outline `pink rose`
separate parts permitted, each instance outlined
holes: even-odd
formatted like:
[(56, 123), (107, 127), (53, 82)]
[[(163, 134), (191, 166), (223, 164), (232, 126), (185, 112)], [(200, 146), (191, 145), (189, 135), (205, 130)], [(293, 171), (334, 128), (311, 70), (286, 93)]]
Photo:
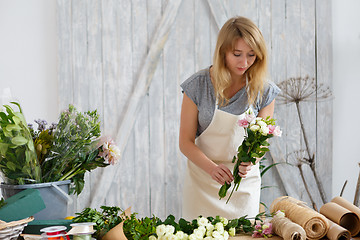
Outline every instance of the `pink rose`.
[(238, 121), (238, 125), (241, 127), (247, 128), (249, 126), (249, 122), (245, 119), (241, 119)]
[(275, 130), (276, 126), (272, 125), (268, 125), (269, 133), (269, 134), (273, 134), (274, 130)]

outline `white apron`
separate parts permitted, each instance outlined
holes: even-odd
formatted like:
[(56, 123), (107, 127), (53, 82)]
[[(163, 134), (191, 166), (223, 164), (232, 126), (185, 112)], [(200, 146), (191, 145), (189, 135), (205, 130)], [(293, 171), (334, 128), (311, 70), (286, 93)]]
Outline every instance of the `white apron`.
[[(259, 213), (260, 191), (261, 179), (260, 177), (259, 164), (257, 164), (248, 172), (246, 177), (241, 180), (239, 188), (236, 192), (235, 190), (227, 205), (226, 202), (234, 184), (229, 189), (225, 198), (219, 200), (218, 192), (221, 185), (211, 178), (211, 176), (203, 170), (195, 165), (192, 161), (187, 160), (187, 168), (183, 191), (183, 202), (182, 217), (187, 220), (190, 221), (200, 216), (206, 217), (210, 216), (214, 217), (219, 216), (224, 217), (230, 220), (244, 216), (253, 217)], [(209, 158), (217, 164), (221, 163), (227, 166), (232, 173), (235, 162), (232, 163), (233, 156), (235, 155), (238, 147), (243, 142), (245, 130), (236, 123), (242, 115), (234, 115), (220, 110), (216, 107), (213, 118), (210, 124), (201, 135), (196, 138), (195, 143)]]

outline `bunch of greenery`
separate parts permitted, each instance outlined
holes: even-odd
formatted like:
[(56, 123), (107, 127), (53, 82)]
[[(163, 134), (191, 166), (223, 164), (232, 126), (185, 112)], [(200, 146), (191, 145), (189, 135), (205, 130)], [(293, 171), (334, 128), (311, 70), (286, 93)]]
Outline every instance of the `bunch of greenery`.
[(14, 102), (14, 104), (18, 107), (19, 111), (15, 111), (8, 105), (4, 105), (5, 109), (0, 112), (0, 169), (6, 182), (10, 184), (20, 184), (41, 182), (41, 171), (35, 150), (31, 134), (19, 104)]
[[(133, 213), (129, 216), (125, 216), (124, 211), (117, 207), (101, 206), (102, 211), (100, 212), (95, 209), (90, 208), (86, 208), (80, 213), (76, 213), (77, 217), (73, 218), (73, 222), (77, 223), (84, 222), (91, 222), (95, 223), (94, 228), (96, 231), (93, 236), (100, 240), (104, 235), (114, 227), (122, 222), (123, 222), (123, 231), (128, 240), (144, 240), (156, 235), (156, 228), (161, 225), (169, 225), (173, 226), (176, 232), (181, 231), (189, 235), (193, 233), (200, 225), (199, 224), (198, 219), (188, 221), (182, 218), (178, 222), (173, 215), (169, 215), (164, 221), (155, 216), (151, 217), (137, 218), (137, 213)], [(256, 222), (263, 222), (262, 217), (265, 213), (261, 213), (255, 217), (255, 221), (251, 221), (245, 216), (235, 219), (229, 220), (224, 228), (228, 232), (232, 227), (238, 233), (252, 234), (255, 229)], [(207, 217), (208, 221), (213, 225), (219, 222), (223, 222), (224, 218), (217, 216), (215, 217)]]
[(69, 180), (73, 183), (70, 189), (70, 193), (80, 194), (85, 184), (84, 179), (86, 171), (90, 171), (98, 167), (104, 167), (109, 165), (104, 157), (98, 155), (103, 149), (99, 143), (99, 139), (101, 134), (99, 116), (96, 111), (78, 112), (73, 105), (69, 105), (68, 109), (62, 112), (58, 123), (46, 128), (46, 122), (41, 120), (37, 120), (38, 126), (37, 130), (28, 127), (19, 104), (15, 102), (11, 103), (17, 105), (20, 111), (16, 112), (8, 105), (4, 105), (6, 111), (0, 111), (0, 169), (5, 178), (6, 184), (20, 184), (50, 182)]

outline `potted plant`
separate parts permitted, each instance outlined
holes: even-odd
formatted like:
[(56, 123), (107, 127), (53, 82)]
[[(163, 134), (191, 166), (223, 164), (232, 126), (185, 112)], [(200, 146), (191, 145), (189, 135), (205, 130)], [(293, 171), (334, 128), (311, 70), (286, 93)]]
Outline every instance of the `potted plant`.
[[(14, 194), (21, 189), (36, 187), (40, 185), (54, 187), (61, 192), (64, 190), (59, 185), (65, 185), (65, 189), (69, 187), (69, 193), (80, 194), (83, 189), (85, 173), (99, 167), (105, 167), (110, 164), (114, 164), (120, 156), (119, 150), (111, 139), (101, 138), (101, 134), (99, 116), (97, 111), (79, 112), (73, 105), (69, 105), (69, 108), (61, 113), (58, 123), (47, 127), (47, 123), (42, 120), (37, 120), (38, 128), (36, 129), (26, 123), (20, 104), (13, 102), (11, 103), (18, 108), (18, 112), (9, 105), (4, 105), (4, 109), (0, 113), (0, 169), (4, 182), (1, 186), (4, 197), (8, 197)], [(64, 200), (61, 196), (59, 200)], [(52, 198), (51, 201), (57, 200)], [(43, 214), (47, 217), (51, 216)]]

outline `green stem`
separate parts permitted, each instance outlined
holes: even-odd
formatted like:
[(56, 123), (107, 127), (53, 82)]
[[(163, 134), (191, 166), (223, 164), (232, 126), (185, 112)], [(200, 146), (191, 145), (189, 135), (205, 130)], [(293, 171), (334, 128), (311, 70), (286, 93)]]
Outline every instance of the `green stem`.
[[(66, 180), (70, 179), (74, 174), (73, 173), (78, 171), (81, 169), (77, 169), (82, 165), (80, 164), (78, 164), (78, 165), (67, 173), (62, 176), (59, 180), (60, 181)], [(69, 178), (68, 178), (70, 174), (71, 177)]]
[(236, 187), (236, 191), (237, 190), (241, 181), (241, 177), (239, 181), (236, 185), (235, 184), (230, 194), (228, 200), (227, 198), (226, 205), (228, 203)]

